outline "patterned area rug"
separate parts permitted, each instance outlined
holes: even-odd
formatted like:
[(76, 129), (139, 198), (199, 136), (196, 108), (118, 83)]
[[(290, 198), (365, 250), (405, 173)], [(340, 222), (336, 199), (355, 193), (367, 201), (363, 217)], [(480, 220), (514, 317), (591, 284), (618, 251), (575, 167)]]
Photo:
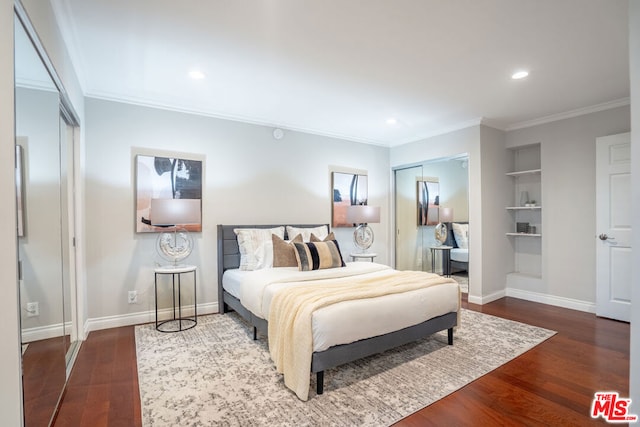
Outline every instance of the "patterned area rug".
[(264, 339), (253, 342), (249, 326), (235, 313), (199, 317), (197, 326), (191, 330), (170, 334), (157, 332), (152, 325), (136, 326), (137, 360), (144, 426), (211, 426), (216, 425), (239, 426), (299, 426), (318, 425), (351, 426), (356, 425), (387, 426), (453, 392), (551, 337), (555, 332), (463, 309), (461, 325), (454, 334), (454, 346), (447, 346), (446, 331), (414, 343), (325, 372), (325, 391), (323, 395), (315, 395), (315, 376), (313, 374), (309, 401), (303, 402), (284, 386), (281, 376), (276, 373)]

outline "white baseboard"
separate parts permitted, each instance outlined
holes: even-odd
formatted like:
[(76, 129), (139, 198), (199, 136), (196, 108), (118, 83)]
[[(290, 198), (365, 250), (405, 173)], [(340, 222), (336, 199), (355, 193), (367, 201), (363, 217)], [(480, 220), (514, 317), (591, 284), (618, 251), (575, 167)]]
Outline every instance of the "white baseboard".
[(568, 298), (522, 290), (511, 288), (506, 288), (506, 296), (550, 305), (591, 313), (595, 313), (595, 303)]
[(481, 296), (477, 296), (469, 294), (468, 297), (468, 302), (470, 303), (482, 305), (486, 304), (504, 297), (506, 291), (502, 290), (489, 295)]
[[(27, 343), (63, 336), (64, 330), (62, 322), (57, 324), (49, 325), (37, 327), (29, 328), (22, 330), (22, 343)], [(71, 331), (71, 323), (67, 321), (64, 325), (67, 331)]]
[(489, 295), (481, 296), (476, 296), (469, 294), (468, 299), (468, 303), (483, 305), (499, 299), (506, 296), (525, 300), (535, 302), (591, 313), (595, 313), (595, 304), (590, 302), (573, 299), (517, 289), (513, 288), (507, 288), (503, 291), (499, 291)]
[[(85, 325), (85, 337), (89, 332), (106, 329), (155, 322), (155, 310), (148, 310), (148, 311), (111, 316), (107, 316), (99, 318), (88, 319)], [(204, 315), (218, 313), (218, 302), (211, 302), (213, 303), (198, 304), (198, 315)], [(168, 317), (170, 309), (163, 309), (158, 311), (160, 319)], [(184, 312), (188, 315), (193, 311), (188, 307), (183, 307)]]

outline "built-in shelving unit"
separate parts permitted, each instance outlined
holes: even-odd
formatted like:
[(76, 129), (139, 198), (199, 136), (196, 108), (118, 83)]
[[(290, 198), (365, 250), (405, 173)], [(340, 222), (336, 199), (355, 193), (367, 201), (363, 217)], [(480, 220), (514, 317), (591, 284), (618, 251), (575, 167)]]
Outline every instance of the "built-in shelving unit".
[[(542, 173), (540, 144), (534, 144), (510, 149), (513, 161), (513, 171), (506, 173), (513, 183), (512, 203), (504, 208), (510, 213), (512, 220), (512, 230), (505, 234), (512, 242), (514, 262), (514, 270), (507, 275), (507, 286), (512, 288), (529, 289), (542, 280), (542, 239), (543, 235), (542, 216)], [(527, 232), (522, 232), (522, 227), (526, 227)], [(531, 203), (536, 203), (532, 206), (525, 206)], [(519, 222), (521, 227), (516, 227)]]

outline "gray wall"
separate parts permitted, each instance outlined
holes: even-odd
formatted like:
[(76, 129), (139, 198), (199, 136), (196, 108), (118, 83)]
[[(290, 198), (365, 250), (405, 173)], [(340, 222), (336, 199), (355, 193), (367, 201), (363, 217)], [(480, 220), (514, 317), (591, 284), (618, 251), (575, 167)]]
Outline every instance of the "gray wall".
[[(234, 223), (331, 223), (331, 169), (353, 168), (369, 171), (369, 204), (381, 207), (381, 224), (372, 224), (376, 238), (372, 251), (378, 254), (377, 262), (389, 263), (389, 149), (385, 148), (296, 132), (286, 131), (282, 141), (272, 138), (272, 128), (89, 98), (86, 102), (87, 170), (86, 178), (87, 272), (88, 312), (92, 322), (101, 322), (110, 316), (119, 316), (153, 310), (153, 270), (155, 258), (155, 234), (135, 234), (134, 229), (134, 179), (133, 156), (136, 150), (191, 153), (205, 156), (203, 200), (203, 231), (195, 234), (196, 248), (188, 260), (199, 267), (198, 299), (212, 308), (217, 300), (216, 225)], [(353, 250), (352, 237), (354, 228), (336, 228), (335, 231), (345, 257)], [(137, 290), (139, 304), (127, 304), (128, 290)]]
[(486, 302), (503, 297), (506, 284), (506, 274), (513, 270), (514, 259), (512, 245), (512, 241), (504, 234), (513, 226), (513, 222), (504, 208), (512, 204), (512, 180), (505, 174), (512, 171), (509, 154), (505, 147), (505, 137), (504, 132), (485, 126), (480, 126), (481, 144), (481, 177), (480, 186), (481, 202), (482, 260), (483, 264), (481, 284), (483, 300)]
[(542, 222), (544, 231), (542, 251), (542, 288), (533, 291), (545, 294), (595, 304), (596, 283), (595, 278), (596, 243), (595, 214), (595, 144), (598, 137), (630, 131), (629, 106), (613, 109), (509, 132), (505, 135), (507, 148), (536, 143), (541, 143), (542, 189)]

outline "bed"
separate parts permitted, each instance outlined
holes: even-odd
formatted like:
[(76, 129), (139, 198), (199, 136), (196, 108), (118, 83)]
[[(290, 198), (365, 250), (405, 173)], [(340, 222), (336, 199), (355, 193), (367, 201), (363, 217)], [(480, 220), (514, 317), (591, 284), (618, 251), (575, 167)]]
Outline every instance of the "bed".
[[(428, 313), (423, 315), (429, 318), (379, 334), (363, 331), (361, 324), (375, 323), (377, 319), (386, 328), (391, 324), (405, 322), (404, 313), (417, 311), (406, 307), (425, 300), (413, 298), (410, 292), (353, 301), (356, 307), (341, 303), (314, 312), (313, 336), (317, 337), (317, 327), (326, 339), (314, 342), (310, 363), (306, 368), (307, 382), (312, 373), (316, 373), (316, 391), (318, 395), (323, 394), (325, 370), (400, 346), (444, 330), (448, 330), (448, 344), (453, 345), (453, 328), (457, 326), (460, 303), (459, 287), (455, 281), (435, 275), (429, 275), (434, 284), (427, 290), (418, 289), (411, 291), (426, 297), (430, 305), (443, 312), (431, 317)], [(266, 299), (271, 290), (263, 292), (257, 301), (242, 288), (243, 284), (252, 284), (264, 275), (270, 276), (276, 283), (270, 283), (266, 289), (277, 288), (292, 289), (298, 284), (297, 279), (304, 274), (330, 274), (327, 278), (313, 279), (312, 284), (336, 281), (349, 282), (380, 275), (395, 276), (397, 272), (379, 264), (358, 262), (345, 264), (344, 268), (321, 271), (303, 272), (293, 268), (269, 268), (261, 272), (239, 271), (241, 256), (237, 236), (233, 229), (272, 229), (280, 225), (218, 225), (218, 292), (219, 310), (221, 314), (234, 310), (253, 327), (253, 338), (257, 340), (258, 334), (269, 336), (269, 318), (260, 302)], [(370, 321), (360, 322), (349, 329), (360, 338), (351, 342), (352, 337), (334, 337), (343, 333), (335, 327), (345, 317), (355, 313), (371, 316)], [(298, 228), (316, 228), (327, 224), (294, 224)], [(299, 398), (306, 401), (307, 395), (303, 390), (302, 395), (296, 391)], [(385, 310), (396, 310), (395, 314), (385, 314)], [(349, 278), (337, 278), (338, 274), (346, 274)], [(419, 311), (428, 312), (432, 308)], [(284, 239), (292, 237), (285, 234)]]
[[(452, 223), (445, 223), (449, 231), (444, 245), (454, 247), (450, 252), (450, 257), (451, 273), (464, 271), (468, 271), (469, 250), (468, 249), (468, 222), (456, 222)], [(458, 240), (460, 240), (462, 245), (459, 244)], [(453, 227), (455, 223), (456, 228)], [(458, 237), (455, 236), (457, 232)]]

